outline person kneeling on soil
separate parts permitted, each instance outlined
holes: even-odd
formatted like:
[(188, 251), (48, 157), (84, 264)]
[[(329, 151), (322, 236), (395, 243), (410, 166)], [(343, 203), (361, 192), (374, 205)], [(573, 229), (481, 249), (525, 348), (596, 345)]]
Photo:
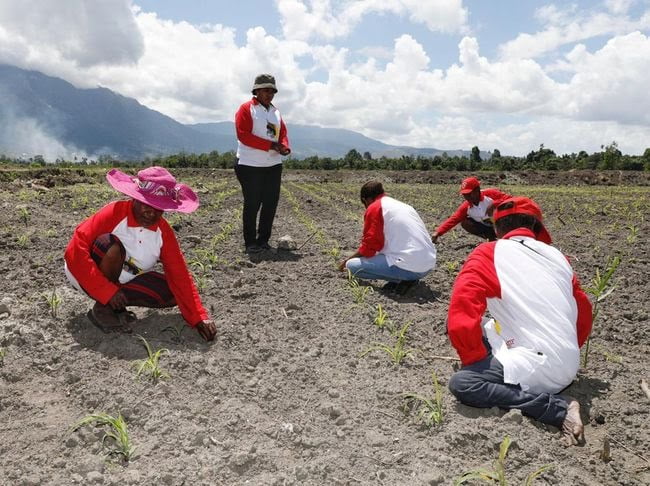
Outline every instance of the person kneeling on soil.
[[(162, 215), (164, 211), (192, 212), (199, 207), (198, 197), (187, 185), (177, 183), (172, 174), (162, 167), (152, 167), (139, 171), (136, 178), (113, 168), (106, 177), (111, 186), (132, 199), (110, 203), (81, 223), (75, 230), (64, 256), (65, 272), (72, 285), (97, 301), (87, 315), (91, 322), (105, 332), (131, 332), (130, 323), (135, 321), (135, 314), (126, 310), (127, 306), (161, 308), (178, 306), (188, 325), (195, 328), (205, 340), (212, 341), (216, 334), (216, 327), (204, 308), (186, 264), (174, 232)], [(158, 261), (162, 263), (164, 274), (151, 270)]]
[[(537, 420), (560, 428), (570, 444), (576, 445), (585, 441), (579, 404), (574, 398), (559, 394), (574, 381), (579, 365), (581, 348), (590, 333), (592, 324), (592, 307), (566, 258), (551, 243), (551, 238), (542, 223), (541, 209), (531, 199), (516, 197), (501, 202), (494, 211), (495, 227), (499, 241), (482, 243), (470, 254), (453, 286), (448, 316), (448, 335), (462, 362), (463, 367), (450, 378), (449, 387), (458, 400), (469, 406), (520, 409), (522, 413)], [(486, 307), (493, 319), (482, 318)]]
[(451, 216), (438, 226), (431, 238), (434, 243), (437, 243), (438, 238), (452, 229), (458, 224), (469, 233), (491, 241), (495, 240), (496, 236), (493, 228), (491, 219), (493, 208), (500, 202), (512, 196), (491, 187), (482, 191), (480, 188), (480, 181), (474, 177), (470, 177), (463, 180), (461, 184), (460, 193), (465, 200)]
[(436, 249), (422, 220), (414, 208), (386, 195), (381, 182), (371, 181), (363, 185), (360, 192), (361, 201), (365, 207), (363, 235), (359, 248), (352, 256), (340, 262), (339, 267), (341, 271), (349, 270), (355, 277), (366, 279), (380, 279), (389, 281), (383, 288), (403, 295), (436, 266)]

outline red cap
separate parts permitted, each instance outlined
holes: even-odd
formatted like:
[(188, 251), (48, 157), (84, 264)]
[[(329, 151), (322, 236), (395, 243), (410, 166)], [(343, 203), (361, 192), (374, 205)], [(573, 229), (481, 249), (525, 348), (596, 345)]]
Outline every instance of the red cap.
[[(537, 240), (541, 241), (547, 244), (551, 244), (552, 240), (550, 235), (543, 224), (542, 212), (539, 206), (531, 199), (523, 197), (513, 197), (508, 199), (501, 201), (495, 209), (493, 213), (493, 219), (495, 222), (504, 217), (513, 214), (524, 214), (532, 216), (539, 221), (541, 225), (541, 229), (537, 236)], [(505, 206), (507, 207), (504, 209), (500, 209)]]
[(476, 177), (470, 177), (463, 180), (460, 187), (460, 194), (468, 194), (476, 188), (480, 187), (480, 182)]

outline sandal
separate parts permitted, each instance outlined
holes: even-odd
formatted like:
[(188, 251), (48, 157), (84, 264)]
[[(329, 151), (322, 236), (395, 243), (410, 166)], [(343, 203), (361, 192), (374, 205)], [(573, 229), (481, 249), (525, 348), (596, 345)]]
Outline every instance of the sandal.
[(132, 329), (124, 322), (109, 308), (98, 303), (96, 303), (92, 309), (88, 311), (87, 316), (91, 323), (92, 323), (104, 333), (111, 333), (118, 332), (131, 333)]

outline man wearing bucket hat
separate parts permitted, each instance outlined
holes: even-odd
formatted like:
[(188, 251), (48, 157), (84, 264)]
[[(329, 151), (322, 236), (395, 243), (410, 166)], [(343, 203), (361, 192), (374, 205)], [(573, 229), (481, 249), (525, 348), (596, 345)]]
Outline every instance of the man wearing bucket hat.
[[(130, 323), (135, 320), (135, 315), (125, 309), (129, 306), (160, 308), (178, 306), (188, 325), (196, 329), (205, 340), (212, 341), (216, 334), (216, 327), (204, 308), (186, 264), (173, 230), (162, 216), (164, 211), (192, 212), (199, 207), (198, 197), (188, 186), (176, 182), (172, 174), (161, 166), (140, 170), (135, 178), (116, 169), (109, 171), (106, 177), (110, 185), (131, 199), (110, 203), (81, 223), (75, 230), (64, 256), (65, 272), (72, 285), (87, 294), (96, 301), (88, 316), (91, 322), (105, 332), (131, 332)], [(162, 263), (164, 274), (151, 270), (158, 262)]]
[(497, 189), (489, 188), (481, 191), (480, 182), (476, 177), (470, 177), (463, 180), (460, 187), (460, 193), (465, 200), (451, 216), (438, 226), (431, 238), (435, 244), (439, 237), (454, 228), (458, 224), (469, 233), (491, 241), (496, 239), (490, 216), (494, 205), (511, 196)]
[[(592, 307), (567, 260), (551, 243), (551, 238), (543, 223), (541, 210), (534, 201), (521, 197), (513, 197), (501, 202), (494, 210), (495, 229), (499, 240), (481, 244), (471, 253), (454, 283), (448, 315), (448, 335), (462, 362), (463, 367), (450, 378), (449, 387), (458, 400), (470, 406), (520, 409), (522, 413), (544, 423), (559, 427), (570, 444), (576, 445), (585, 441), (579, 404), (576, 400), (560, 393), (575, 379), (580, 359), (580, 349), (590, 333), (592, 322)], [(486, 307), (492, 319), (483, 318)]]
[[(282, 157), (290, 153), (287, 130), (279, 111), (271, 102), (277, 90), (274, 77), (269, 74), (260, 74), (255, 79), (252, 90), (253, 98), (241, 105), (234, 117), (238, 143), (235, 171), (242, 190), (244, 200), (243, 211), (243, 235), (247, 253), (255, 253), (270, 249), (269, 241), (280, 193), (282, 166)], [(259, 212), (259, 227), (257, 222)]]

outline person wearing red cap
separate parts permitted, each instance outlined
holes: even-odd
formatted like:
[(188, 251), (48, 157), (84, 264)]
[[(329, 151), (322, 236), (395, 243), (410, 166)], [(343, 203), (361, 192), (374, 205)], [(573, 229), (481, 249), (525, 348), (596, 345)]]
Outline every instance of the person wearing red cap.
[[(188, 325), (196, 329), (205, 340), (212, 341), (216, 334), (216, 327), (203, 306), (173, 230), (162, 216), (164, 211), (191, 213), (199, 207), (198, 197), (188, 186), (176, 182), (172, 174), (162, 167), (152, 167), (139, 171), (135, 177), (113, 168), (105, 177), (113, 188), (128, 196), (130, 200), (116, 201), (108, 204), (77, 226), (64, 254), (64, 270), (71, 284), (95, 300), (94, 306), (88, 313), (89, 320), (104, 332), (132, 332), (130, 324), (135, 321), (135, 314), (126, 310), (127, 306), (162, 308), (178, 306)], [(158, 262), (162, 263), (164, 274), (152, 269)]]
[[(451, 377), (448, 388), (464, 404), (477, 407), (515, 408), (541, 422), (559, 427), (570, 444), (577, 445), (585, 440), (578, 401), (560, 393), (573, 382), (579, 366), (580, 349), (591, 332), (592, 320), (592, 307), (566, 257), (551, 245), (551, 238), (543, 223), (541, 210), (534, 201), (520, 196), (504, 200), (495, 208), (494, 216), (497, 241), (482, 243), (470, 254), (453, 286), (447, 322), (448, 335), (462, 362), (462, 368)], [(487, 308), (491, 319), (482, 317)]]
[(474, 177), (468, 177), (461, 182), (460, 193), (465, 200), (449, 218), (439, 225), (431, 237), (433, 242), (437, 243), (438, 238), (455, 227), (458, 224), (469, 233), (491, 241), (496, 239), (490, 216), (494, 205), (511, 196), (497, 189), (491, 188), (480, 190), (480, 181)]

